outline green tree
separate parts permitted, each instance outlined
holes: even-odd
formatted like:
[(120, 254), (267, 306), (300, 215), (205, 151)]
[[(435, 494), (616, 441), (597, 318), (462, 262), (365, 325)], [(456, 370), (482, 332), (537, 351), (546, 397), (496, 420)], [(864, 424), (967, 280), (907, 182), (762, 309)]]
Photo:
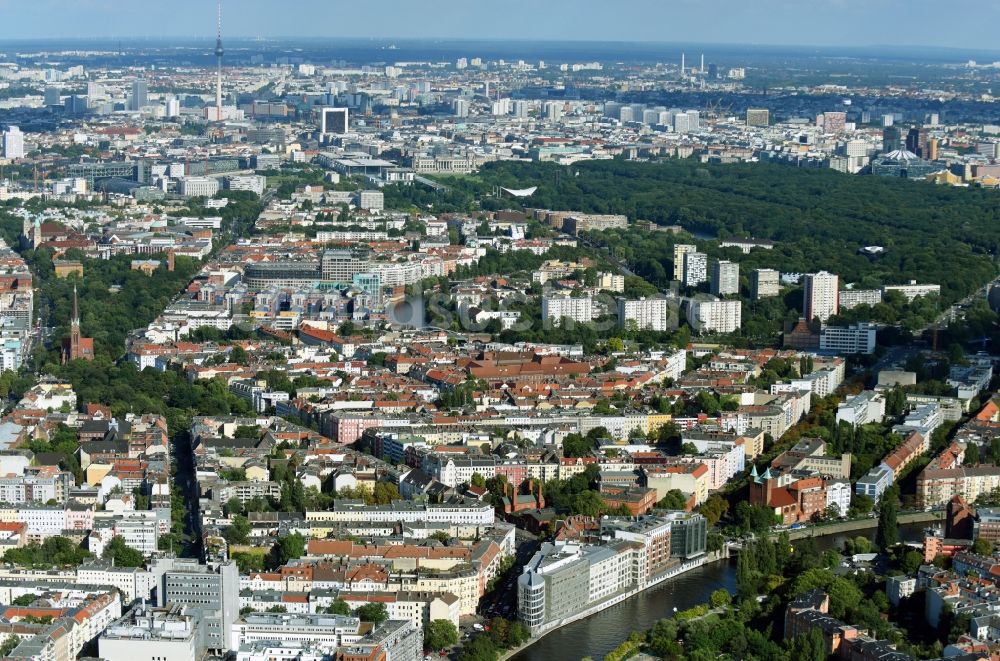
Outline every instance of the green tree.
[(236, 345), (231, 348), (229, 355), (229, 362), (239, 365), (247, 365), (249, 361), (248, 352), (240, 346)]
[(351, 609), (347, 602), (338, 598), (331, 605), (327, 607), (326, 612), (329, 614), (333, 614), (347, 616), (351, 616)]
[(145, 558), (141, 552), (127, 545), (124, 539), (118, 536), (114, 536), (105, 548), (102, 557), (107, 560), (112, 560), (116, 566), (127, 567), (140, 567), (145, 565)]
[(236, 544), (241, 545), (249, 543), (249, 537), (252, 527), (247, 517), (241, 514), (233, 517), (232, 522), (224, 531), (222, 535), (229, 544)]
[(899, 540), (899, 533), (897, 517), (899, 508), (898, 493), (895, 485), (885, 491), (879, 507), (878, 525), (876, 533), (876, 544), (881, 550), (885, 551), (895, 546)]
[(727, 607), (731, 602), (731, 596), (728, 590), (720, 588), (720, 589), (713, 591), (710, 598), (710, 602), (713, 608), (720, 608)]
[(789, 653), (789, 657), (798, 661), (826, 661), (827, 657), (826, 648), (822, 632), (817, 626), (809, 630), (809, 632), (795, 637), (788, 642)]
[(430, 622), (424, 632), (424, 648), (432, 650), (439, 650), (451, 647), (457, 644), (459, 639), (458, 630), (450, 620), (438, 619)]
[(923, 555), (916, 551), (910, 550), (903, 554), (900, 565), (902, 571), (908, 574), (914, 574), (923, 563)]
[(307, 542), (304, 536), (300, 533), (296, 532), (281, 539), (278, 544), (280, 565), (283, 565), (293, 559), (301, 558), (305, 554)]
[(706, 519), (709, 526), (713, 526), (717, 524), (727, 512), (729, 507), (728, 501), (718, 494), (713, 494), (700, 506), (699, 511)]
[(9, 635), (0, 645), (0, 658), (7, 658), (20, 643), (20, 638), (15, 635)]
[(682, 510), (686, 509), (687, 502), (687, 498), (683, 492), (677, 489), (671, 489), (663, 498), (658, 501), (656, 507), (669, 510)]
[(386, 605), (382, 603), (373, 602), (364, 604), (355, 610), (355, 616), (365, 622), (370, 622), (377, 626), (389, 619)]
[(988, 540), (979, 536), (974, 542), (972, 546), (972, 551), (977, 554), (987, 556), (992, 556), (994, 549), (994, 545)]
[(572, 432), (563, 439), (562, 447), (564, 456), (569, 457), (583, 457), (588, 455), (596, 449), (595, 442), (591, 439)]
[(401, 496), (398, 487), (395, 483), (384, 481), (380, 481), (375, 484), (373, 491), (374, 503), (381, 505), (386, 505), (395, 500), (399, 500)]
[(468, 643), (464, 644), (458, 657), (458, 661), (496, 661), (498, 657), (498, 651), (490, 636), (485, 634), (480, 634), (472, 637)]

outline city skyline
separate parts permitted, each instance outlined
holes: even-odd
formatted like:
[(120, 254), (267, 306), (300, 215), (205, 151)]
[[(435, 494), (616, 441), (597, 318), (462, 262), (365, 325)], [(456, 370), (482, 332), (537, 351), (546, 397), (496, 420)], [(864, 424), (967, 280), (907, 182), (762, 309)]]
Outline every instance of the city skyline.
[[(787, 0), (764, 0), (753, 5), (732, 0), (682, 1), (670, 4), (637, 0), (629, 12), (610, 11), (593, 0), (556, 0), (539, 7), (526, 0), (515, 0), (503, 8), (508, 20), (496, 20), (496, 10), (481, 4), (442, 0), (420, 3), (389, 0), (376, 7), (299, 0), (296, 11), (282, 11), (266, 0), (246, 0), (225, 18), (224, 32), (234, 38), (476, 39), (668, 43), (741, 44), (813, 47), (931, 47), (996, 51), (991, 25), (1000, 15), (1000, 9), (960, 0), (951, 7), (960, 14), (965, 8), (984, 19), (965, 24), (961, 32), (941, 33), (937, 5), (927, 1), (882, 0), (866, 3), (848, 0), (820, 3), (792, 3)], [(30, 4), (0, 0), (0, 7), (7, 19), (0, 28), (0, 42), (32, 39), (169, 38), (211, 38), (215, 22), (215, 3), (183, 0), (168, 5), (130, 2), (42, 0)]]

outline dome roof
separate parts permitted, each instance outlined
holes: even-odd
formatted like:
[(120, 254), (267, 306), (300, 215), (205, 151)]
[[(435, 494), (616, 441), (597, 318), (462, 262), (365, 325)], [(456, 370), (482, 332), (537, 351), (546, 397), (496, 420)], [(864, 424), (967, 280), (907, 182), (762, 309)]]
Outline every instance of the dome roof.
[(921, 160), (919, 156), (905, 149), (899, 149), (890, 152), (884, 155), (881, 160), (884, 162), (890, 161), (901, 162), (917, 161)]

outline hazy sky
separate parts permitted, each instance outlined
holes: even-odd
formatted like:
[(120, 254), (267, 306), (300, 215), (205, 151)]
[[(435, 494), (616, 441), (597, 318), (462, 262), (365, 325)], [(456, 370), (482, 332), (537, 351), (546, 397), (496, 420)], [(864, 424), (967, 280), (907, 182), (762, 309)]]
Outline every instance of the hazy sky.
[[(1000, 0), (705, 0), (350, 0), (224, 0), (224, 32), (231, 36), (428, 37), (510, 39), (621, 40), (864, 46), (869, 45), (921, 45), (1000, 49), (995, 29), (1000, 19)], [(214, 30), (215, 0), (0, 0), (0, 39), (31, 38), (177, 36), (210, 38)]]

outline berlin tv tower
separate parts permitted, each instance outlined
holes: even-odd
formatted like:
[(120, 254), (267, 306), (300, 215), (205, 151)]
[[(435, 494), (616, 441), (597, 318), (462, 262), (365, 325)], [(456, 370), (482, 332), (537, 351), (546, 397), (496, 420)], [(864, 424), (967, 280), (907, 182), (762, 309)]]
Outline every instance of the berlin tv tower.
[(221, 36), (222, 14), (222, 0), (218, 0), (217, 44), (215, 49), (215, 53), (217, 60), (216, 102), (216, 121), (222, 121), (222, 60), (224, 53)]

